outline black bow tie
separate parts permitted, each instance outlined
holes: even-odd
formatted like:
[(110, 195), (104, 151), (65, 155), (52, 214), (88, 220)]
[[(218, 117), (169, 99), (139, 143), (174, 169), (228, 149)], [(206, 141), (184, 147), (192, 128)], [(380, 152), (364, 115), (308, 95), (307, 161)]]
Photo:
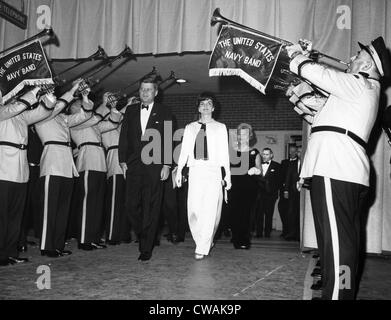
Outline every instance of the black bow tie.
[(269, 164), (271, 162), (269, 161), (265, 161), (267, 162), (262, 162), (262, 164)]
[(148, 112), (149, 106), (148, 105), (142, 104), (141, 107), (141, 109), (145, 109), (143, 108), (147, 109)]

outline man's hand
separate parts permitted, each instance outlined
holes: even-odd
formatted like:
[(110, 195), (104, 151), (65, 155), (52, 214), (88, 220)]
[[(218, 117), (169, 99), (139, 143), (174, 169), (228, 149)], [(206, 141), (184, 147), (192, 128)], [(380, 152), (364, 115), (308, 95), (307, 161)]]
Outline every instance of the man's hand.
[(304, 39), (300, 39), (298, 44), (294, 44), (290, 46), (286, 46), (287, 53), (289, 57), (289, 58), (293, 59), (296, 55), (301, 54), (302, 54), (308, 57), (312, 49), (312, 42), (308, 40)]
[(54, 108), (55, 104), (57, 100), (56, 96), (52, 93), (48, 93), (43, 96), (42, 97), (41, 99), (46, 106), (46, 107), (50, 109)]
[(127, 164), (123, 162), (124, 163), (120, 163), (120, 167), (121, 166), (124, 178), (126, 179), (126, 173), (128, 169)]
[(161, 181), (164, 181), (168, 179), (169, 175), (170, 167), (166, 165), (163, 165), (160, 176), (161, 177)]
[(80, 78), (78, 79), (74, 81), (73, 80), (72, 87), (70, 90), (70, 92), (73, 96), (75, 93), (78, 89), (80, 85), (83, 80), (83, 79)]
[(303, 186), (304, 182), (304, 178), (300, 178), (300, 180), (298, 181), (296, 186), (298, 191), (300, 192)]
[(134, 96), (130, 97), (127, 101), (127, 106), (138, 103), (138, 98)]
[(285, 199), (289, 199), (289, 192), (288, 191), (284, 191), (283, 194), (283, 198)]

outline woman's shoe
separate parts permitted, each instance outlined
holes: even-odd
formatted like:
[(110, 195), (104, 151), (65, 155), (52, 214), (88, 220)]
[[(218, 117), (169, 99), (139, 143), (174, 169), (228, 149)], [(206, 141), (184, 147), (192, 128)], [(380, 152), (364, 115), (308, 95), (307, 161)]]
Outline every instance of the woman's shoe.
[(202, 254), (197, 254), (196, 252), (194, 257), (196, 260), (200, 260), (204, 258), (206, 256)]

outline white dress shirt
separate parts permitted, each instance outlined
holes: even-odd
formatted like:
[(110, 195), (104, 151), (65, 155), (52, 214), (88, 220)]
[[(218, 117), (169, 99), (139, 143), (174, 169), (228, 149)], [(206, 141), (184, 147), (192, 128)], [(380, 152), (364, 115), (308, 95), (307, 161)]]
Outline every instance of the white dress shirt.
[(144, 135), (146, 128), (151, 112), (154, 105), (154, 102), (150, 103), (152, 104), (148, 104), (148, 109), (144, 108), (141, 107), (142, 103), (140, 106), (140, 120), (142, 132), (142, 135)]
[(269, 163), (265, 163), (261, 164), (262, 168), (262, 176), (266, 176), (265, 175), (270, 165), (270, 161), (267, 162)]

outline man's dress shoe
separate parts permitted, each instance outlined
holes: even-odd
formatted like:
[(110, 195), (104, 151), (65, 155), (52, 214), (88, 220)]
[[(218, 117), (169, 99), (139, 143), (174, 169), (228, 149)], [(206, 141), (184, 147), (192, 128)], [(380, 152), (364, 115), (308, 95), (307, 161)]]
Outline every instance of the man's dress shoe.
[(320, 260), (318, 260), (315, 266), (317, 267), (321, 267), (321, 265)]
[(27, 244), (27, 245), (31, 246), (35, 246), (38, 244), (34, 241), (29, 241), (28, 239)]
[(150, 259), (152, 255), (152, 254), (148, 252), (144, 252), (142, 253), (141, 253), (138, 259), (139, 260), (143, 261), (147, 261), (150, 260)]
[(30, 261), (26, 258), (13, 257), (9, 257), (8, 260), (10, 264), (16, 264), (29, 262)]
[(1, 260), (0, 261), (0, 266), (7, 266), (11, 264), (9, 261), (9, 259), (3, 259)]
[(26, 244), (24, 245), (18, 246), (17, 250), (19, 251), (17, 252), (27, 252), (28, 249)]
[(62, 255), (59, 251), (55, 250), (41, 250), (41, 255), (44, 256), (50, 257), (53, 258), (57, 258), (62, 256)]
[(58, 252), (63, 256), (71, 255), (72, 253), (72, 251), (68, 250), (61, 250), (57, 249), (56, 251)]
[(322, 281), (320, 280), (318, 281), (311, 286), (311, 290), (316, 290), (314, 291), (321, 290), (322, 286)]
[(96, 248), (91, 245), (93, 244), (87, 243), (81, 243), (79, 244), (78, 245), (78, 249), (89, 251), (93, 250)]
[(108, 247), (104, 244), (102, 243), (91, 243), (92, 246), (96, 249), (104, 249)]
[(319, 268), (315, 268), (311, 274), (311, 277), (314, 277), (321, 276), (321, 269)]

